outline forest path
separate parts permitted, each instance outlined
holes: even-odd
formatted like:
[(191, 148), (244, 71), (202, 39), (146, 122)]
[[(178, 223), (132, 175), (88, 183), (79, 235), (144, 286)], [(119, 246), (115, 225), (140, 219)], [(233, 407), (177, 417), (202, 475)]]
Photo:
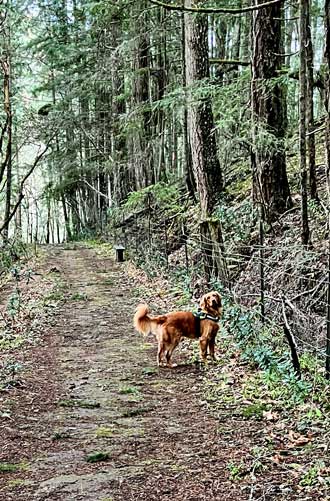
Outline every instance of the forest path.
[(248, 429), (236, 430), (238, 439), (233, 444), (230, 434), (233, 430), (229, 420), (219, 433), (219, 422), (209, 416), (201, 403), (202, 395), (201, 380), (204, 372), (196, 365), (180, 365), (175, 369), (157, 369), (156, 364), (156, 341), (151, 339), (148, 343), (132, 328), (132, 318), (137, 302), (132, 293), (132, 284), (122, 267), (111, 259), (98, 256), (93, 249), (79, 247), (74, 250), (62, 248), (53, 249), (46, 265), (58, 268), (67, 300), (60, 307), (55, 324), (46, 340), (45, 352), (34, 361), (35, 373), (43, 376), (32, 396), (25, 395), (32, 417), (21, 410), (21, 416), (9, 426), (17, 429), (15, 438), (24, 442), (23, 447), (28, 447), (31, 458), (27, 466), (19, 473), (3, 475), (0, 497), (3, 501), (18, 500), (104, 501), (129, 500), (243, 500), (249, 498), (249, 492), (243, 492), (237, 484), (229, 480), (228, 461), (239, 458), (248, 437)]

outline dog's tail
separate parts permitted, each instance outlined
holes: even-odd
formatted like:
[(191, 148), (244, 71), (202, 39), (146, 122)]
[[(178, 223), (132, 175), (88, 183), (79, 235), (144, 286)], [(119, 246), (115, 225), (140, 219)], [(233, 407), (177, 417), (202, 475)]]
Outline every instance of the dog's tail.
[(140, 304), (137, 308), (134, 317), (133, 321), (135, 329), (142, 334), (146, 335), (152, 332), (156, 333), (157, 327), (162, 324), (167, 320), (165, 315), (162, 316), (152, 317), (149, 316), (149, 307), (145, 304)]

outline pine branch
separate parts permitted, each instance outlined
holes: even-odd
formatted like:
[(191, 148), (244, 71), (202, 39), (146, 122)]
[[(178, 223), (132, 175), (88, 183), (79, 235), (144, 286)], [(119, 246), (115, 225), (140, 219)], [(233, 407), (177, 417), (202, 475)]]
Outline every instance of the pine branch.
[(168, 10), (182, 11), (186, 12), (201, 13), (213, 14), (217, 13), (228, 14), (242, 14), (278, 4), (284, 2), (284, 0), (273, 0), (261, 4), (248, 7), (244, 7), (236, 9), (224, 8), (220, 8), (186, 7), (183, 5), (169, 4), (160, 0), (148, 0), (153, 4), (157, 6), (162, 7)]

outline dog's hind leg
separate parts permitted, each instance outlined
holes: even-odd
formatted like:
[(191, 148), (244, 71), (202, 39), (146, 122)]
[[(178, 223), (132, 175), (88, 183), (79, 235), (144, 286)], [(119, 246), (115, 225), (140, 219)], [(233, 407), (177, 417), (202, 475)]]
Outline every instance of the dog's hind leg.
[(158, 366), (161, 366), (166, 363), (165, 362), (164, 360), (166, 352), (165, 349), (165, 345), (162, 340), (159, 343), (158, 347), (157, 360)]
[(165, 353), (167, 365), (169, 367), (174, 367), (178, 364), (172, 364), (171, 360), (172, 354), (177, 345), (179, 344), (180, 338), (173, 341), (172, 340), (172, 344), (168, 345), (167, 345)]

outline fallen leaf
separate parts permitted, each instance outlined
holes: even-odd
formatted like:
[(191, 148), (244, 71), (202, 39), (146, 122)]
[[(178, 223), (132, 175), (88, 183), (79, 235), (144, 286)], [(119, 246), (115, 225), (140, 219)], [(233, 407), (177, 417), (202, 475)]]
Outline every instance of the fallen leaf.
[(271, 411), (263, 411), (263, 418), (267, 420), (268, 421), (276, 421), (278, 419), (278, 415), (275, 413)]
[(291, 430), (290, 431), (288, 435), (288, 439), (292, 443), (288, 445), (289, 448), (298, 447), (296, 446), (301, 446), (305, 445), (310, 442), (312, 438), (311, 436), (307, 437), (294, 432), (295, 431)]

